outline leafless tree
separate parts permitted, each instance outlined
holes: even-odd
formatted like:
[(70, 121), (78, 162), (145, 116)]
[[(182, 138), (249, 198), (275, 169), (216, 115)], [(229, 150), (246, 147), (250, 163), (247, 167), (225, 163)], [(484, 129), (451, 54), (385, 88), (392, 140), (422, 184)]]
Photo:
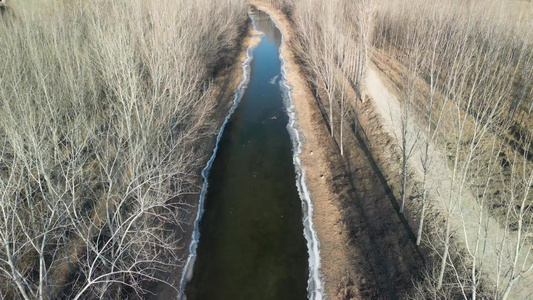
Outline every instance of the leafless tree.
[[(506, 277), (507, 281), (503, 287), (503, 291), (501, 294), (501, 299), (508, 299), (511, 294), (512, 288), (517, 281), (533, 270), (533, 263), (527, 260), (532, 250), (531, 243), (531, 235), (533, 232), (533, 216), (529, 210), (533, 202), (533, 197), (531, 193), (533, 186), (533, 169), (528, 162), (527, 157), (532, 143), (530, 137), (524, 142), (526, 149), (525, 153), (521, 155), (515, 152), (515, 155), (510, 162), (510, 176), (505, 182), (504, 196), (508, 202), (507, 206), (506, 225), (509, 232), (513, 230), (515, 234), (507, 236), (507, 240), (511, 245), (510, 251), (506, 255), (508, 268)], [(508, 227), (516, 227), (515, 231)]]

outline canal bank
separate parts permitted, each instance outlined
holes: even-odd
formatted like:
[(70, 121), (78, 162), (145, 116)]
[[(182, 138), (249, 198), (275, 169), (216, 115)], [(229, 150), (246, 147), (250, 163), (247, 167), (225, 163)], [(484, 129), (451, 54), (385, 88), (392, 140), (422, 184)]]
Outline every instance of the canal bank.
[(253, 10), (251, 17), (254, 24), (264, 35), (261, 43), (254, 51), (250, 71), (250, 80), (239, 102), (241, 90), (236, 93), (235, 103), (220, 133), (214, 154), (203, 174), (206, 180), (204, 185), (205, 203), (200, 203), (201, 208), (197, 223), (199, 231), (195, 233), (187, 270), (182, 280), (182, 293), (179, 298), (196, 299), (322, 299), (322, 287), (319, 272), (318, 242), (312, 226), (312, 205), (305, 181), (305, 173), (300, 166), (301, 136), (297, 129), (290, 95), (291, 91), (285, 80), (285, 69), (279, 51), (282, 41), (281, 34), (268, 15)]

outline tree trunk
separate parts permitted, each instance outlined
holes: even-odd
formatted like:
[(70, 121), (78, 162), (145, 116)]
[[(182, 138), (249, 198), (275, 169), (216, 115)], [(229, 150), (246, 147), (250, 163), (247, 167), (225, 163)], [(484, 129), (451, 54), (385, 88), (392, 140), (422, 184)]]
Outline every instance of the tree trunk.
[(419, 246), (420, 245), (423, 228), (424, 223), (426, 206), (427, 194), (427, 183), (425, 179), (424, 178), (423, 187), (422, 202), (422, 206), (420, 215), (419, 226), (418, 230), (417, 235), (416, 245)]
[(447, 257), (449, 252), (450, 236), (450, 220), (449, 222), (450, 217), (450, 213), (449, 212), (446, 221), (445, 242), (445, 246), (443, 255), (441, 259), (441, 263), (440, 268), (438, 280), (437, 290), (440, 290), (442, 287), (443, 279), (446, 266)]

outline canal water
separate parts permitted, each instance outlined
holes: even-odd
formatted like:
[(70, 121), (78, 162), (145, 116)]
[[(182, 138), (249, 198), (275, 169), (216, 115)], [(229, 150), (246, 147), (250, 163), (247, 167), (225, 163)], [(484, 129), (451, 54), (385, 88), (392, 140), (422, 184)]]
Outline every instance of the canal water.
[(279, 56), (281, 35), (268, 15), (261, 12), (253, 12), (251, 16), (256, 29), (264, 33), (261, 42), (253, 51), (249, 82), (239, 104), (226, 124), (218, 144), (218, 148), (208, 176), (208, 185), (203, 214), (199, 227), (200, 236), (190, 280), (186, 285), (184, 298), (188, 300), (205, 299), (308, 299), (309, 258), (302, 220), (302, 205), (296, 185), (296, 176), (292, 150), (293, 145), (287, 129), (289, 120), (281, 86), (281, 62)]

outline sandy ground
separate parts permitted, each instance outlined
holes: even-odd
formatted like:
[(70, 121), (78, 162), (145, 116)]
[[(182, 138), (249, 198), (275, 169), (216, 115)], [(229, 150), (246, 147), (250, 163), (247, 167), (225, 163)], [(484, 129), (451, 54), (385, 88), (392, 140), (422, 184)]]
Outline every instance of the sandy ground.
[[(482, 214), (483, 222), (487, 223), (487, 228), (481, 230), (481, 249), (477, 253), (481, 257), (480, 262), (483, 272), (494, 285), (500, 275), (500, 287), (504, 287), (506, 283), (503, 279), (503, 271), (498, 270), (499, 253), (512, 253), (512, 244), (503, 242), (503, 229), (496, 220), (491, 217), (487, 209), (479, 206), (471, 192), (466, 192), (463, 196), (460, 205), (451, 213), (452, 229), (456, 238), (465, 245), (468, 240), (470, 251), (474, 251), (474, 245), (478, 233), (480, 214)], [(366, 83), (367, 90), (384, 126), (385, 131), (391, 136), (400, 136), (401, 120), (400, 122), (401, 109), (392, 84), (387, 81), (385, 74), (379, 71), (375, 66), (371, 66), (367, 74)], [(448, 205), (450, 190), (449, 186), (451, 181), (448, 171), (446, 156), (432, 144), (429, 150), (435, 154), (432, 164), (432, 172), (429, 176), (430, 195), (434, 210), (444, 216)], [(516, 283), (511, 294), (511, 299), (525, 299), (532, 296), (533, 290), (533, 274), (530, 273)], [(422, 152), (421, 143), (414, 151), (410, 164), (411, 169), (415, 171), (415, 180), (421, 181), (423, 174), (421, 162)], [(519, 261), (519, 265), (523, 262), (530, 266), (533, 262), (532, 258), (526, 258), (524, 252)], [(412, 227), (417, 229), (418, 225), (413, 221)], [(510, 239), (516, 239), (516, 235), (511, 234)]]

